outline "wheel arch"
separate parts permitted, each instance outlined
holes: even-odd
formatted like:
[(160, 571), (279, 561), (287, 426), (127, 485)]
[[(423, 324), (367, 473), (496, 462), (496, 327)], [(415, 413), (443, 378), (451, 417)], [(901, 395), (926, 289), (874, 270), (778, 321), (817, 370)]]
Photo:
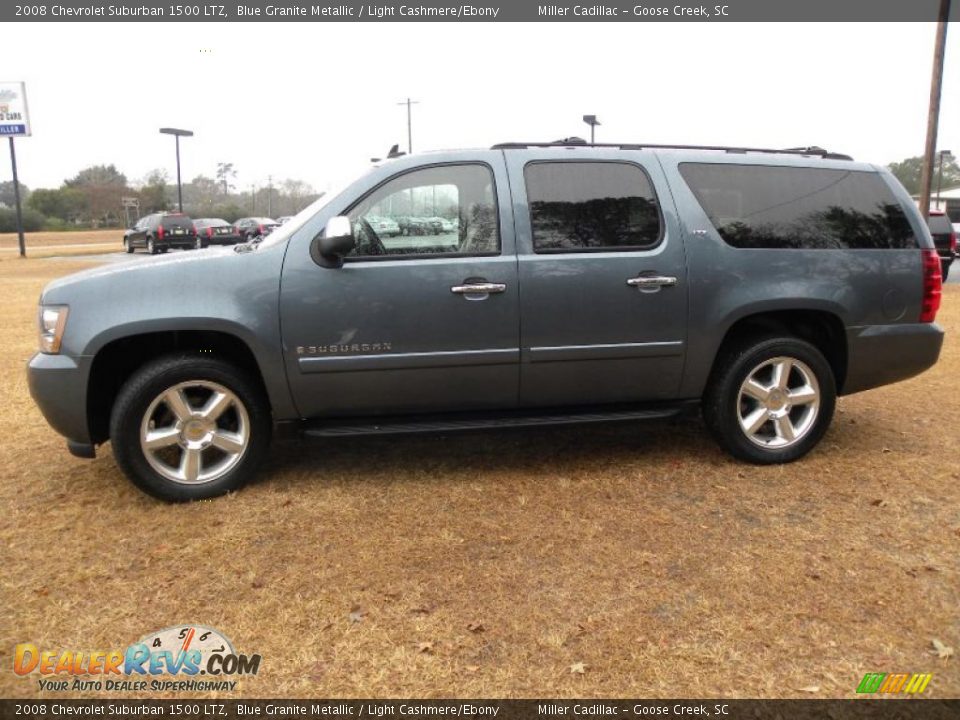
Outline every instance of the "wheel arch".
[(192, 351), (224, 359), (246, 372), (258, 385), (272, 408), (275, 404), (254, 351), (248, 343), (237, 334), (221, 329), (195, 328), (182, 330), (155, 330), (124, 335), (107, 340), (94, 352), (87, 386), (87, 421), (92, 443), (101, 443), (109, 438), (110, 415), (119, 390), (132, 374), (150, 360), (176, 351)]
[(726, 353), (733, 347), (746, 343), (755, 338), (779, 334), (796, 337), (811, 343), (824, 355), (833, 372), (838, 394), (842, 394), (848, 366), (848, 353), (845, 326), (841, 318), (836, 312), (822, 308), (790, 308), (759, 311), (741, 316), (729, 325), (714, 356), (712, 370), (716, 368)]

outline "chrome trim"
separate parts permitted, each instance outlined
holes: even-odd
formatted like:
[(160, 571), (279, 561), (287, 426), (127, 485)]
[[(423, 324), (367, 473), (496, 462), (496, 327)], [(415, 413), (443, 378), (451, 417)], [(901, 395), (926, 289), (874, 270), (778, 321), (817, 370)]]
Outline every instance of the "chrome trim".
[(637, 287), (641, 289), (650, 288), (671, 287), (677, 285), (677, 278), (673, 276), (640, 276), (633, 278), (629, 278), (626, 282), (628, 286)]
[(530, 362), (540, 362), (619, 359), (678, 356), (684, 353), (684, 341), (664, 341), (662, 342), (628, 343), (530, 347), (526, 352)]
[(520, 353), (520, 348), (494, 349), (409, 353), (400, 353), (313, 357), (302, 357), (297, 360), (302, 373), (340, 372), (348, 372), (378, 370), (394, 370), (439, 367), (514, 364), (519, 363)]
[(452, 286), (450, 292), (458, 294), (480, 294), (503, 293), (506, 289), (506, 285), (502, 283), (474, 283)]

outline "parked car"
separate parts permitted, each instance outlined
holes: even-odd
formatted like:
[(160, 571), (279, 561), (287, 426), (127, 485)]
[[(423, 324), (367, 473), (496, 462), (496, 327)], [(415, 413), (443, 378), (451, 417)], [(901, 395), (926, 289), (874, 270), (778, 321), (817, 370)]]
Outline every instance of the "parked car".
[(403, 216), (396, 219), (402, 235), (409, 236), (421, 236), (427, 234), (428, 230), (428, 225), (424, 219), (416, 217)]
[(391, 238), (401, 235), (400, 226), (394, 218), (372, 215), (362, 218), (370, 224), (379, 237), (386, 237)]
[(947, 280), (957, 249), (957, 233), (948, 216), (942, 211), (931, 210), (928, 219), (928, 226), (941, 262), (941, 269), (943, 280)]
[(142, 248), (151, 254), (164, 253), (173, 248), (192, 248), (200, 246), (196, 230), (190, 217), (181, 213), (170, 213), (160, 212), (143, 217), (133, 227), (124, 231), (123, 244), (126, 253), (132, 253), (138, 248)]
[[(935, 319), (941, 296), (940, 262), (928, 230), (906, 191), (886, 169), (820, 150), (764, 151), (543, 143), (407, 156), (378, 165), (347, 187), (324, 196), (257, 245), (238, 245), (236, 253), (201, 253), (149, 263), (90, 270), (49, 283), (39, 299), (39, 352), (29, 361), (29, 389), (44, 415), (75, 455), (93, 458), (96, 446), (109, 440), (118, 465), (140, 489), (169, 501), (204, 498), (236, 489), (255, 474), (274, 433), (324, 437), (664, 418), (700, 406), (708, 428), (722, 447), (739, 460), (762, 464), (792, 462), (816, 447), (832, 420), (836, 398), (912, 377), (937, 362), (944, 336)], [(359, 218), (438, 188), (459, 207), (457, 246), (399, 237), (386, 246), (374, 227)]]
[(193, 221), (202, 247), (217, 244), (235, 244), (242, 241), (240, 235), (236, 233), (233, 225), (222, 219), (216, 218), (204, 218)]
[(268, 235), (280, 225), (277, 222), (269, 218), (261, 217), (250, 217), (237, 220), (234, 224), (234, 232), (239, 235), (244, 242), (255, 239), (264, 237)]

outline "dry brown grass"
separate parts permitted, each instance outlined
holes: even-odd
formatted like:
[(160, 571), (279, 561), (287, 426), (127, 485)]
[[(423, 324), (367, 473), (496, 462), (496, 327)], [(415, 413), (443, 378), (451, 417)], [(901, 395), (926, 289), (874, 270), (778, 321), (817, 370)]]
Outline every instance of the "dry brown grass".
[[(12, 645), (29, 640), (49, 649), (99, 649), (123, 646), (152, 629), (192, 621), (219, 627), (240, 650), (264, 656), (259, 676), (241, 681), (236, 696), (272, 696), (672, 696), (849, 697), (865, 671), (933, 671), (929, 696), (960, 696), (960, 658), (938, 659), (929, 653), (933, 637), (960, 650), (960, 467), (955, 448), (960, 422), (956, 377), (960, 371), (960, 287), (948, 287), (940, 320), (949, 333), (940, 365), (918, 379), (842, 400), (832, 429), (816, 453), (792, 466), (760, 468), (735, 463), (716, 448), (697, 419), (673, 423), (353, 440), (276, 447), (260, 482), (229, 498), (175, 507), (142, 496), (122, 477), (106, 447), (93, 462), (71, 458), (28, 398), (23, 366), (34, 348), (34, 304), (43, 282), (78, 266), (29, 260), (0, 264), (5, 353), (0, 358), (0, 470), (0, 544), (4, 549), (0, 606), (0, 696), (37, 696), (37, 684), (10, 673)], [(420, 642), (433, 642), (431, 653), (418, 652)], [(582, 661), (585, 674), (569, 672)]]
[[(69, 244), (112, 243), (119, 249), (123, 236), (123, 229), (113, 229), (61, 232), (37, 232), (25, 233), (25, 244), (29, 253), (29, 249)], [(18, 237), (16, 233), (0, 233), (0, 249), (13, 249), (18, 248)]]

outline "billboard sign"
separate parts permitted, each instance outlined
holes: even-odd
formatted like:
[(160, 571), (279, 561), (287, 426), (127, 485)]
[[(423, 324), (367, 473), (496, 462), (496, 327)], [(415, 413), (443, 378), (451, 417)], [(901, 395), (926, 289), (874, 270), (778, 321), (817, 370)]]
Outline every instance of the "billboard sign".
[(24, 82), (0, 82), (0, 136), (27, 136), (31, 134)]

